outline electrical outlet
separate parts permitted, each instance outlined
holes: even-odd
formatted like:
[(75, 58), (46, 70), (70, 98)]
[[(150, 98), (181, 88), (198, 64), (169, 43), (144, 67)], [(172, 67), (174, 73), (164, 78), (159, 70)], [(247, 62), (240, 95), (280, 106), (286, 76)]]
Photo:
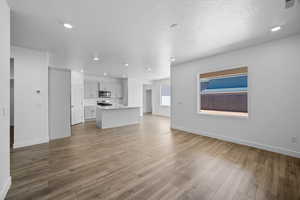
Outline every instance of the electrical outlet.
[(291, 140), (292, 143), (296, 144), (297, 142), (297, 137), (292, 137)]

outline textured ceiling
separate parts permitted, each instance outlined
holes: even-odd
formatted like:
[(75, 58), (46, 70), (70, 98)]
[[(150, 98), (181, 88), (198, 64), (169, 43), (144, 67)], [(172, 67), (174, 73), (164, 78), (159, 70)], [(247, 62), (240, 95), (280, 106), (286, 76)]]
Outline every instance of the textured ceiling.
[[(167, 77), (170, 73), (170, 57), (174, 56), (178, 63), (252, 45), (295, 34), (300, 32), (300, 5), (299, 0), (293, 8), (285, 9), (285, 0), (152, 0), (38, 0), (8, 0), (12, 10), (12, 44), (20, 46), (49, 51), (51, 55), (50, 64), (57, 67), (65, 67), (75, 69), (83, 69), (88, 73), (101, 75), (105, 72), (112, 76), (120, 77), (124, 74), (130, 77), (150, 80)], [(269, 32), (270, 28), (280, 24), (284, 29), (275, 33)], [(69, 31), (62, 26), (62, 22), (70, 22), (75, 28)], [(92, 59), (95, 54), (101, 59), (96, 63)], [(170, 24), (179, 24), (171, 29)], [(148, 66), (152, 68), (151, 72), (147, 71)], [(128, 68), (123, 65), (129, 63)]]

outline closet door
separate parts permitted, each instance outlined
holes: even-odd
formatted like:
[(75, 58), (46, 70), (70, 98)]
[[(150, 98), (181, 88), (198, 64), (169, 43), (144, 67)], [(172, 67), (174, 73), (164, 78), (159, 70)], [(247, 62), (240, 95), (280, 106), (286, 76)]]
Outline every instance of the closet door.
[(71, 74), (70, 70), (51, 68), (49, 68), (49, 136), (50, 140), (71, 136), (71, 120), (70, 122), (71, 114)]

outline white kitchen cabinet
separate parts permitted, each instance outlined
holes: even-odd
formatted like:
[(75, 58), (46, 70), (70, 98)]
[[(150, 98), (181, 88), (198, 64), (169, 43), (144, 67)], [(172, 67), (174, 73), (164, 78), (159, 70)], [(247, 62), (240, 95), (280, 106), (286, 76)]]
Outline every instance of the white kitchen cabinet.
[(123, 93), (122, 90), (122, 84), (119, 82), (112, 82), (109, 84), (109, 88), (112, 93), (112, 97), (115, 98), (122, 98)]
[(117, 83), (117, 85), (116, 83), (114, 89), (115, 87), (114, 91), (115, 89), (115, 97), (118, 98), (122, 98), (123, 94), (122, 90), (122, 86), (121, 83)]
[(105, 81), (101, 81), (100, 84), (100, 90), (106, 91), (110, 91), (110, 87), (109, 82)]
[(85, 92), (85, 98), (87, 99), (94, 98), (98, 98), (99, 85), (98, 81), (90, 80), (85, 80), (84, 84), (85, 88), (84, 94)]
[(115, 87), (116, 83), (112, 82), (110, 82), (108, 88), (109, 86), (109, 91), (111, 91), (111, 95), (113, 99), (114, 98), (116, 97)]
[(94, 106), (85, 106), (84, 108), (85, 120), (92, 120), (96, 118), (96, 105)]
[(102, 81), (100, 83), (100, 90), (105, 91), (106, 87), (105, 83), (106, 82)]
[[(111, 93), (111, 98), (122, 98), (123, 96), (123, 90), (122, 83), (121, 81), (109, 80), (101, 80), (99, 83), (99, 90), (108, 91), (112, 92)], [(87, 93), (89, 93), (88, 91)]]

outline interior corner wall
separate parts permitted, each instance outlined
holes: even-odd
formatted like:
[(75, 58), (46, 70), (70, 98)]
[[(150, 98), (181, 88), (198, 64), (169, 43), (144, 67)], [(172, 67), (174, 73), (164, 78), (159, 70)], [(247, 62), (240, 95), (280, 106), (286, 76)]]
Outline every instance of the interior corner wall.
[(10, 104), (9, 100), (10, 98), (10, 10), (7, 4), (7, 0), (0, 0), (0, 22), (1, 26), (0, 37), (0, 94), (0, 131), (1, 135), (0, 142), (0, 199), (4, 199), (11, 184), (10, 169), (10, 159), (9, 140), (10, 108), (9, 110)]
[[(171, 127), (193, 133), (204, 135), (251, 146), (297, 157), (300, 157), (300, 108), (299, 104), (300, 100), (300, 86), (299, 82), (300, 68), (300, 35), (299, 35), (262, 44), (258, 46), (251, 47), (186, 63), (171, 67), (172, 101)], [(233, 67), (236, 66), (248, 66), (248, 89), (249, 111), (249, 119), (244, 119), (225, 116), (202, 115), (197, 113), (197, 74), (202, 73), (211, 72)], [(292, 142), (296, 137), (296, 143)]]
[(127, 96), (127, 105), (130, 106), (139, 106), (140, 108), (140, 114), (142, 117), (143, 113), (143, 84), (141, 81), (134, 79), (127, 79), (127, 94), (128, 95), (124, 95), (124, 99)]
[[(152, 112), (154, 115), (158, 115), (163, 116), (170, 117), (170, 106), (161, 106), (160, 91), (162, 85), (166, 85), (166, 84), (170, 85), (170, 79), (163, 79), (159, 80), (154, 80), (152, 84), (152, 100), (153, 108)], [(172, 97), (171, 100), (172, 102)]]
[(49, 60), (48, 53), (19, 47), (12, 47), (12, 54), (14, 58), (15, 96), (15, 139), (14, 148), (22, 147), (37, 144), (44, 143), (49, 141), (48, 124), (48, 66)]

